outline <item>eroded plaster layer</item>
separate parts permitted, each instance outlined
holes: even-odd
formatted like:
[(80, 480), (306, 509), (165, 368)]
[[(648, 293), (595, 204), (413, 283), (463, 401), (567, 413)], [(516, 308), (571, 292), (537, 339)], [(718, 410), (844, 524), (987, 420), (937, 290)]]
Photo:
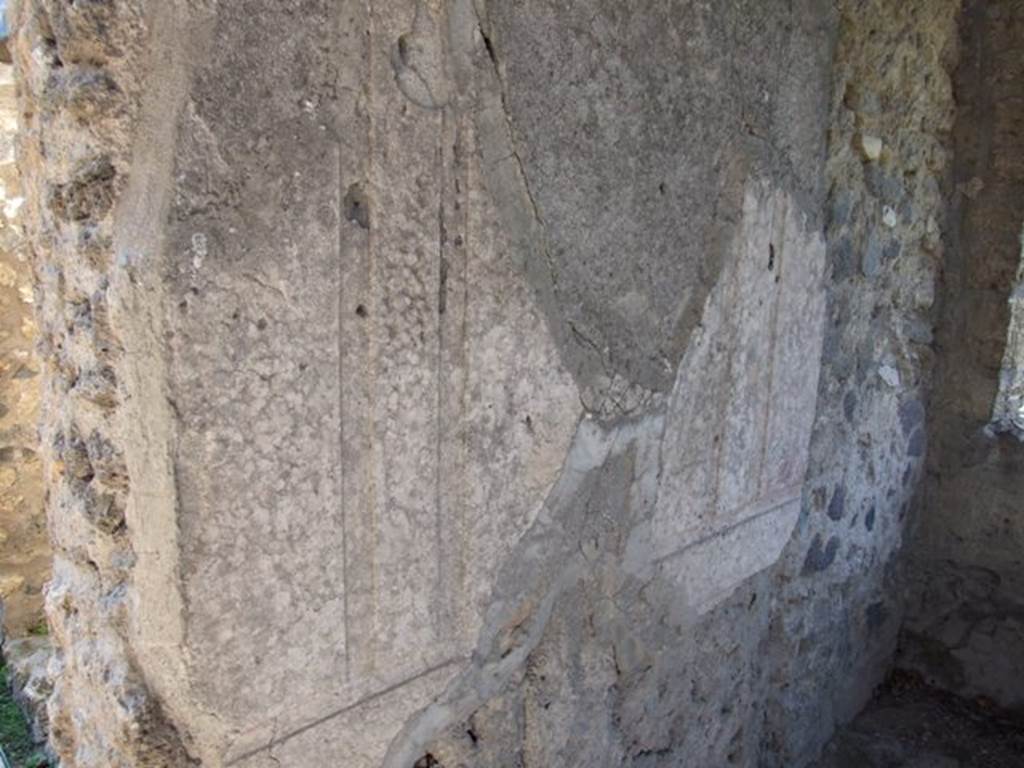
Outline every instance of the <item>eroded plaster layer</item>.
[[(705, 470), (717, 476), (692, 505), (674, 488), (692, 465), (673, 443), (658, 486), (659, 519), (638, 510), (630, 566), (645, 572), (655, 566), (683, 581), (712, 556), (731, 563), (705, 583), (694, 581), (688, 610), (708, 610), (745, 578), (775, 561), (792, 529), (814, 406), (823, 307), (822, 244), (792, 198), (750, 178), (738, 214), (741, 223), (717, 258), (729, 266), (705, 298), (702, 333), (669, 398), (635, 385), (604, 384), (604, 407), (590, 411), (584, 374), (564, 362), (566, 325), (548, 271), (553, 225), (535, 194), (503, 88), (506, 73), (471, 5), (448, 8), (323, 8), (318, 34), (332, 57), (287, 56), (303, 95), (271, 98), (258, 116), (241, 117), (282, 75), (245, 63), (258, 54), (231, 35), (252, 34), (253, 24), (286, 25), (286, 11), (269, 9), (245, 25), (225, 9), (214, 20), (216, 45), (182, 108), (167, 264), (168, 394), (176, 414), (175, 465), (182, 542), (180, 554), (189, 686), (200, 710), (215, 712), (216, 726), (194, 737), (229, 763), (306, 759), (380, 761), (403, 725), (410, 743), (425, 741), (435, 697), (457, 714), (482, 701), (478, 677), (495, 674), (494, 692), (518, 670), (541, 633), (580, 543), (551, 529), (579, 511), (579, 493), (626, 438), (597, 422), (626, 410), (656, 444), (666, 424), (679, 442), (708, 445)], [(714, 419), (703, 426), (686, 422), (712, 390)], [(332, 76), (353, 81), (346, 98), (330, 99)], [(705, 372), (698, 351), (715, 344), (720, 365)], [(419, 758), (398, 742), (388, 758), (397, 765)], [(393, 702), (364, 728), (357, 724), (388, 695)], [(330, 736), (343, 720), (359, 733), (339, 741)]]

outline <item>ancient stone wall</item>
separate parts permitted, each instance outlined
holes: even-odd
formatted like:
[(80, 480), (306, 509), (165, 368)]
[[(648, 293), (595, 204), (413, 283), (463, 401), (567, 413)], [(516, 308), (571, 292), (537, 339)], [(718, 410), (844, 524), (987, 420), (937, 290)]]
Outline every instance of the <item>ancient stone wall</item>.
[(900, 662), (923, 671), (931, 681), (967, 695), (983, 694), (1007, 706), (1024, 706), (1024, 520), (1019, 509), (1024, 486), (1024, 449), (1012, 415), (1001, 410), (1000, 380), (1011, 386), (1020, 366), (1011, 323), (1011, 301), (1018, 298), (1024, 216), (1024, 139), (1020, 127), (1024, 118), (1024, 2), (966, 2), (961, 33), (962, 59), (956, 75), (957, 116), (955, 172), (948, 188), (953, 210), (941, 290), (944, 306), (938, 335), (939, 375), (931, 413), (933, 438), (913, 554), (915, 583)]
[(926, 450), (922, 405), (931, 364), (933, 283), (940, 260), (957, 2), (741, 1), (724, 8), (700, 3), (557, 2), (214, 0), (20, 1), (15, 52), (23, 84), (21, 161), (29, 191), (45, 357), (44, 452), (56, 565), (47, 605), (60, 650), (53, 739), (67, 766), (500, 766), (804, 765), (886, 672), (900, 619), (895, 560)]
[(833, 74), (827, 177), (828, 305), (821, 385), (801, 522), (775, 583), (778, 606), (766, 648), (771, 659), (769, 736), (780, 759), (767, 765), (794, 766), (819, 749), (832, 727), (855, 714), (888, 668), (901, 623), (904, 604), (901, 549), (924, 467), (927, 444), (925, 410), (934, 358), (935, 281), (941, 266), (946, 207), (941, 187), (952, 163), (951, 140), (954, 106), (950, 73), (956, 64), (957, 0), (908, 2), (842, 2)]
[[(137, 404), (126, 380), (141, 353), (126, 348), (123, 334), (129, 325), (117, 323), (115, 279), (119, 271), (114, 213), (122, 200), (138, 129), (143, 75), (147, 70), (147, 27), (137, 3), (47, 2), (12, 3), (7, 10), (17, 34), (13, 53), (19, 74), (20, 101), (18, 158), (26, 194), (26, 220), (35, 241), (34, 268), (43, 377), (41, 443), (48, 521), (54, 550), (53, 574), (46, 593), (47, 611), (58, 654), (51, 666), (56, 688), (49, 702), (51, 742), (67, 766), (183, 766), (189, 764), (172, 729), (164, 724), (159, 701), (150, 694), (134, 643), (138, 594), (132, 590), (140, 542), (129, 530), (129, 502), (152, 492), (134, 484), (127, 462), (141, 457), (130, 445), (131, 428), (152, 429), (153, 408), (164, 401), (151, 398), (146, 423), (139, 423), (132, 410)], [(137, 528), (144, 518), (137, 515), (130, 526)]]

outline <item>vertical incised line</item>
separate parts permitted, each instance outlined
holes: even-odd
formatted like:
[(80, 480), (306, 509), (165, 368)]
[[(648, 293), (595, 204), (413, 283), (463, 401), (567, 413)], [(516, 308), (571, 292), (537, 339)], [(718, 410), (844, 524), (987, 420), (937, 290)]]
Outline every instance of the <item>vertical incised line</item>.
[[(375, 47), (374, 11), (372, 0), (366, 0), (367, 33), (366, 51), (367, 105), (366, 110), (367, 132), (366, 193), (371, 205), (369, 226), (367, 238), (367, 289), (371, 299), (376, 301), (374, 276), (375, 262), (375, 212), (372, 204), (374, 197), (373, 171), (376, 146), (374, 59)], [(367, 529), (371, 541), (367, 555), (367, 566), (370, 570), (370, 593), (371, 615), (367, 635), (368, 639), (367, 648), (372, 649), (377, 629), (376, 603), (377, 589), (377, 527), (375, 523), (377, 494), (374, 466), (376, 417), (377, 413), (376, 388), (371, 381), (367, 388), (369, 445), (365, 447), (370, 453), (369, 465), (373, 476), (367, 479), (366, 497), (368, 501)], [(367, 331), (367, 342), (366, 375), (373, 378), (377, 375), (377, 351), (374, 338), (375, 324), (380, 311), (377, 307), (370, 315), (373, 320)], [(373, 668), (372, 650), (365, 652), (369, 667)], [(381, 462), (383, 470), (386, 474), (386, 462), (382, 455)], [(382, 452), (386, 449), (382, 443)]]
[[(350, 585), (348, 574), (348, 538), (345, 456), (345, 401), (344, 328), (344, 227), (345, 217), (343, 207), (344, 194), (342, 189), (345, 179), (343, 164), (344, 154), (341, 137), (343, 129), (340, 104), (336, 104), (334, 117), (337, 134), (337, 151), (336, 166), (337, 172), (336, 197), (337, 225), (337, 273), (338, 277), (337, 320), (338, 436), (338, 500), (342, 530), (342, 585), (344, 661), (346, 683), (351, 679), (348, 594)], [(335, 32), (336, 56), (341, 57), (340, 47), (344, 38), (341, 27), (343, 15), (340, 5), (335, 22)], [(341, 78), (340, 69), (336, 77)]]
[[(719, 395), (716, 423), (725, 424), (734, 391), (732, 387), (736, 344), (730, 344), (726, 354), (726, 365), (723, 391), (724, 395)], [(721, 496), (722, 456), (727, 437), (724, 431), (718, 436), (713, 448), (713, 465), (714, 477), (712, 485), (712, 506), (711, 511), (712, 519), (718, 519), (720, 515), (719, 504)], [(741, 289), (740, 282), (740, 273), (745, 255), (742, 251), (736, 255), (733, 275), (726, 274), (724, 278), (730, 281), (723, 291), (724, 306), (736, 307)], [(746, 250), (746, 218), (745, 213), (741, 218), (740, 231), (743, 244), (742, 249)], [(732, 329), (738, 333), (740, 326), (738, 320)], [(709, 335), (707, 343), (714, 345), (714, 337)], [(731, 317), (728, 322), (733, 322)]]
[(778, 325), (779, 307), (784, 298), (785, 287), (786, 235), (786, 218), (788, 211), (788, 199), (779, 192), (774, 192), (773, 209), (769, 233), (769, 247), (775, 248), (774, 276), (769, 276), (774, 282), (772, 289), (775, 293), (771, 309), (770, 330), (770, 344), (768, 354), (768, 396), (761, 431), (761, 448), (757, 478), (757, 493), (764, 493), (764, 473), (770, 439), (769, 435), (773, 405), (775, 401), (775, 362), (779, 342)]
[(339, 429), (339, 501), (342, 529), (342, 579), (343, 601), (343, 632), (346, 681), (351, 679), (348, 594), (349, 590), (348, 565), (348, 547), (347, 504), (345, 454), (345, 391), (344, 338), (344, 255), (343, 250), (344, 236), (343, 232), (344, 220), (342, 186), (344, 182), (343, 163), (343, 149), (339, 138), (337, 148), (337, 165), (338, 175), (336, 204), (338, 217), (338, 317), (337, 321), (338, 337), (338, 407)]
[[(444, 316), (442, 309), (444, 299), (445, 283), (445, 198), (447, 187), (447, 181), (444, 145), (447, 127), (447, 118), (448, 112), (447, 108), (442, 111), (437, 157), (439, 186), (438, 199), (438, 305), (435, 309), (437, 321), (436, 390), (435, 499), (435, 544), (437, 555), (437, 595), (444, 595), (444, 562), (445, 558), (443, 530), (442, 497), (442, 463), (443, 459), (442, 438), (444, 419), (444, 399), (442, 395), (443, 380), (444, 334)], [(450, 616), (439, 616), (438, 628), (450, 622)]]

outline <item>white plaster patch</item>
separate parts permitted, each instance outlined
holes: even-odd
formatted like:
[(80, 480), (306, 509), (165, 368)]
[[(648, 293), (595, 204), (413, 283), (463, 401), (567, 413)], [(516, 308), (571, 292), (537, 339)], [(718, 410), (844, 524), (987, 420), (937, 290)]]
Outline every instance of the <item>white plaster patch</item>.
[(701, 324), (680, 366), (669, 410), (662, 457), (663, 472), (650, 531), (637, 533), (628, 545), (630, 567), (636, 569), (641, 551), (650, 547), (656, 557), (672, 562), (676, 576), (692, 586), (692, 602), (704, 611), (749, 576), (776, 560), (792, 529), (806, 467), (816, 401), (824, 323), (824, 241), (785, 193), (754, 183), (747, 188), (742, 223), (722, 279), (709, 298)]
[(738, 584), (777, 561), (790, 537), (799, 517), (800, 499), (795, 498), (767, 510), (735, 526), (694, 544), (662, 563), (661, 571), (668, 579), (677, 583), (685, 596), (688, 607), (700, 614), (707, 612), (729, 596)]

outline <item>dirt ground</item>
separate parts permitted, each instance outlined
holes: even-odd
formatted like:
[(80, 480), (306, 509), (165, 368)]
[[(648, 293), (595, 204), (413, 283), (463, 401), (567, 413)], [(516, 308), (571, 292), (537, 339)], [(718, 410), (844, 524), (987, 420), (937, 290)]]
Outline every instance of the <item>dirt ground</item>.
[(853, 722), (833, 738), (820, 761), (813, 768), (1024, 768), (1024, 714), (1001, 710), (983, 698), (969, 700), (929, 687), (915, 674), (897, 671), (878, 692), (875, 698)]

